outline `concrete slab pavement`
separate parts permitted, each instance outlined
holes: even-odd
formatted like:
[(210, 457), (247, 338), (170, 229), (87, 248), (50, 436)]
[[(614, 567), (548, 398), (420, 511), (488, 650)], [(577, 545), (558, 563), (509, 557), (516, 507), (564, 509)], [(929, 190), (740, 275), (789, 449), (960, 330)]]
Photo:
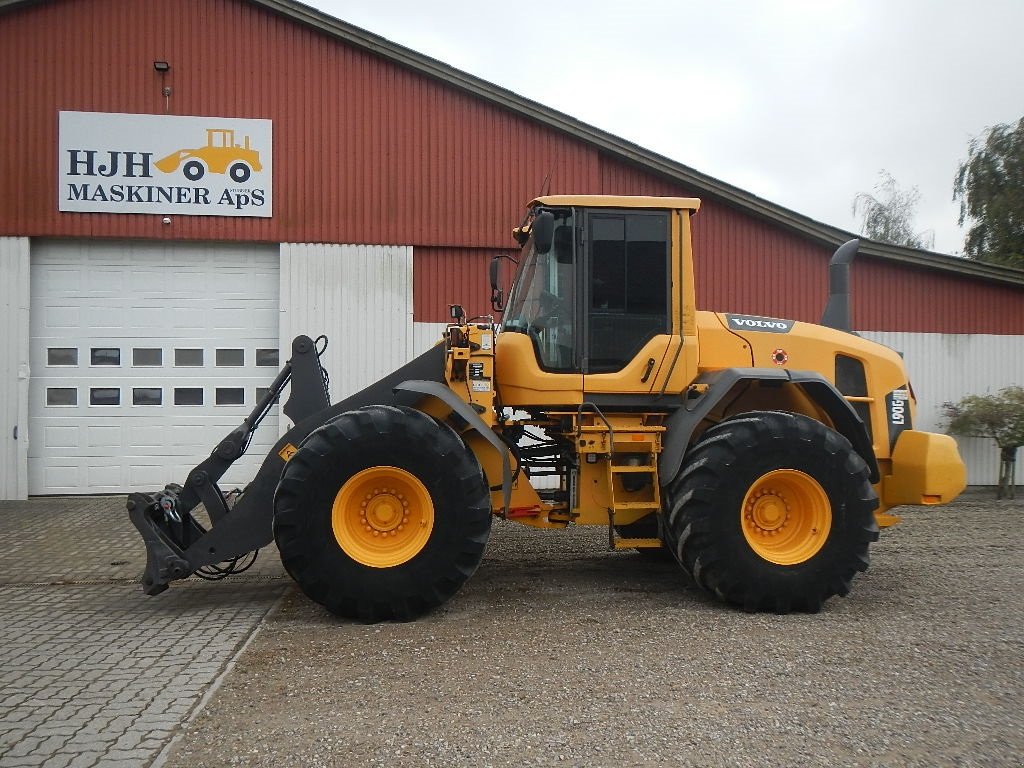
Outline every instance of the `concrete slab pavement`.
[(0, 502), (0, 762), (0, 768), (90, 766), (148, 766), (154, 761), (244, 646), (287, 584), (275, 552), (263, 553), (257, 567), (225, 584), (188, 580), (153, 598), (143, 595), (137, 581), (145, 562), (145, 551), (123, 509), (123, 497), (36, 498), (26, 502)]

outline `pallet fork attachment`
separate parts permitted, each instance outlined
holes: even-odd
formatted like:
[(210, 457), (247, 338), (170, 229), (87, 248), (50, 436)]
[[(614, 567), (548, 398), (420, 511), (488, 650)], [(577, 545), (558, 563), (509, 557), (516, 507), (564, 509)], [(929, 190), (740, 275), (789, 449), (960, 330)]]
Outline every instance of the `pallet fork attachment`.
[[(443, 381), (445, 348), (440, 344), (355, 394), (331, 405), (320, 357), (326, 347), (326, 336), (314, 341), (308, 336), (297, 336), (292, 343), (292, 355), (252, 413), (217, 445), (211, 454), (191, 471), (183, 484), (170, 484), (157, 493), (131, 493), (126, 500), (129, 516), (147, 546), (147, 563), (142, 580), (143, 591), (153, 596), (166, 590), (170, 581), (186, 578), (194, 573), (205, 579), (219, 579), (245, 569), (251, 561), (245, 556), (273, 542), (274, 495), (284, 467), (306, 437), (344, 412), (376, 403), (414, 407), (424, 398), (424, 382)], [(290, 382), (290, 395), (282, 410), (294, 425), (269, 451), (256, 475), (240, 495), (225, 494), (217, 483), (230, 466), (243, 454), (259, 422)], [(208, 530), (192, 513), (202, 503), (212, 523)]]
[[(161, 491), (154, 493), (130, 493), (126, 504), (131, 521), (142, 536), (147, 549), (147, 562), (142, 581), (146, 594), (155, 595), (165, 590), (171, 580), (186, 578), (193, 573), (216, 579), (238, 571), (239, 558), (270, 543), (273, 491), (285, 459), (279, 455), (279, 445), (269, 454), (256, 478), (232, 506), (218, 482), (230, 466), (244, 454), (254, 432), (287, 385), (291, 383), (291, 393), (282, 411), (297, 425), (329, 407), (329, 397), (319, 356), (323, 351), (309, 336), (297, 336), (292, 344), (292, 354), (264, 396), (242, 423), (221, 440), (209, 456), (190, 472), (183, 485), (169, 484)], [(209, 531), (191, 514), (200, 503), (204, 506), (211, 522)]]

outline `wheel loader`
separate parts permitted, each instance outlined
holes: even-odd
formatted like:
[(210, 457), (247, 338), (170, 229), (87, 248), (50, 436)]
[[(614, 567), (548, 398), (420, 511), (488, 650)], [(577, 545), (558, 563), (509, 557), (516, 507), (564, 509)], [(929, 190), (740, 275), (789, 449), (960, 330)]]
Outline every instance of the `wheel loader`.
[[(368, 622), (415, 619), (451, 598), (480, 564), (494, 517), (548, 530), (584, 525), (607, 527), (609, 547), (673, 557), (696, 585), (722, 601), (754, 612), (817, 612), (829, 597), (848, 594), (854, 576), (868, 567), (870, 543), (899, 518), (890, 511), (896, 505), (946, 504), (965, 487), (966, 471), (951, 437), (914, 429), (916, 401), (900, 354), (851, 332), (847, 283), (857, 240), (841, 245), (830, 263), (830, 293), (821, 325), (767, 317), (696, 310), (691, 233), (698, 199), (600, 196), (546, 196), (533, 200), (514, 236), (521, 248), (507, 301), (498, 279), (498, 259), (491, 264), (492, 303), (503, 319), (470, 318), (456, 305), (440, 343), (385, 378), (338, 403), (330, 404), (319, 358), (324, 346), (305, 335), (293, 340), (289, 359), (259, 404), (178, 486), (128, 496), (127, 508), (148, 549), (142, 588), (151, 595), (192, 574), (216, 579), (244, 569), (258, 549), (275, 540), (284, 567), (305, 594), (339, 616)], [(253, 481), (239, 494), (224, 494), (217, 481), (244, 451), (257, 425), (290, 383), (284, 413), (294, 424), (270, 451)]]

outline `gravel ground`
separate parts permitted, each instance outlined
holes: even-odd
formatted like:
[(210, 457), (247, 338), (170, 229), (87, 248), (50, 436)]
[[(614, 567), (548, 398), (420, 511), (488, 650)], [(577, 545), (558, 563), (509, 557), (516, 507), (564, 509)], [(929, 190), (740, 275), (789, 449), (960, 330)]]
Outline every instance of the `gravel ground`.
[(905, 508), (905, 523), (885, 533), (874, 549), (871, 569), (856, 579), (850, 597), (830, 601), (820, 615), (749, 615), (712, 602), (683, 583), (676, 566), (628, 553), (609, 553), (603, 530), (534, 531), (512, 523), (496, 523), (483, 565), (458, 596), (441, 610), (415, 623), (362, 625), (339, 622), (291, 588), (212, 698), (166, 755), (166, 765), (329, 766), (893, 766), (1019, 766), (1024, 749), (1024, 535), (1024, 501), (998, 503), (975, 494), (946, 508)]

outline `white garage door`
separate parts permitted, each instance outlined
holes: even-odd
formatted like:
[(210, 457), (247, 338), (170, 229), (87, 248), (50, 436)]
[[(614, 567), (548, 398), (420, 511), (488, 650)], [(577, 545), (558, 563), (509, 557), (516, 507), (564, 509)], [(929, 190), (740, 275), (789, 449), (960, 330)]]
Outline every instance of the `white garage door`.
[[(277, 246), (110, 242), (33, 242), (31, 280), (28, 493), (32, 494), (101, 493), (159, 489), (169, 482), (183, 482), (190, 468), (209, 455), (215, 444), (243, 419), (278, 371), (279, 252)], [(258, 431), (247, 455), (221, 481), (224, 488), (249, 482), (277, 435), (276, 407)]]

